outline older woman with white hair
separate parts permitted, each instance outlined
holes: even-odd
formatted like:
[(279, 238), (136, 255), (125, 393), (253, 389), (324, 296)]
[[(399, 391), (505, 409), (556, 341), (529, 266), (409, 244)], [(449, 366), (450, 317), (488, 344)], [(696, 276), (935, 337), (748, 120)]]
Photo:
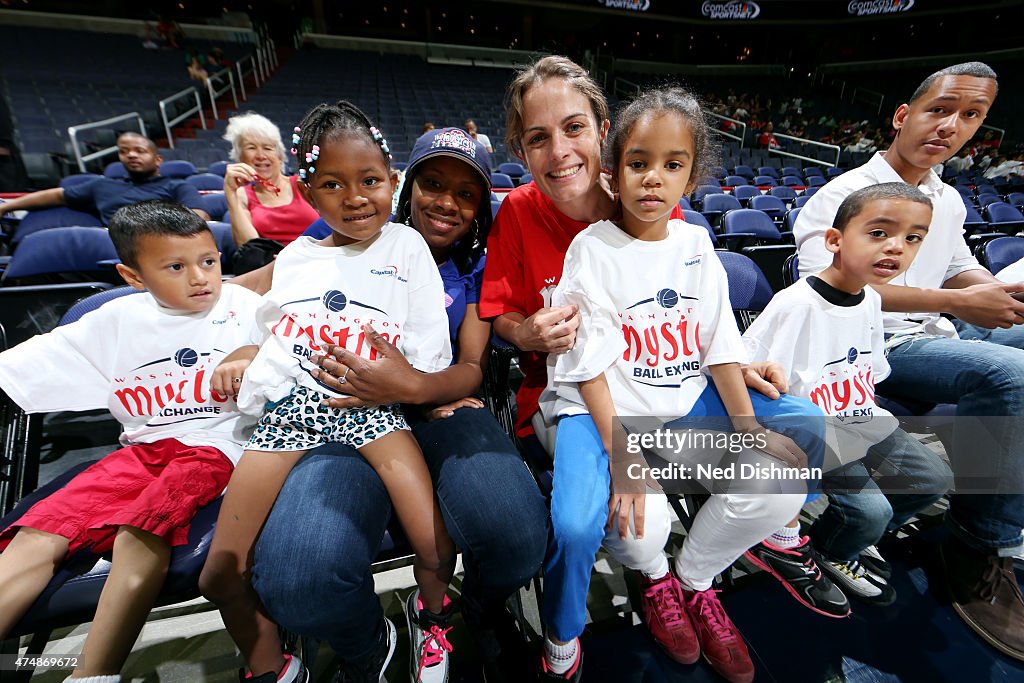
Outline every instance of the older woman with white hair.
[[(285, 151), (277, 126), (264, 116), (250, 112), (232, 117), (229, 121), (224, 137), (232, 146), (230, 157), (235, 162), (227, 166), (224, 185), (234, 240), (238, 246), (257, 240), (251, 247), (259, 247), (260, 253), (266, 253), (266, 263), (279, 249), (273, 242), (283, 245), (293, 241), (319, 216), (297, 191), (297, 178), (283, 175)], [(257, 258), (243, 269), (245, 270), (262, 265)]]

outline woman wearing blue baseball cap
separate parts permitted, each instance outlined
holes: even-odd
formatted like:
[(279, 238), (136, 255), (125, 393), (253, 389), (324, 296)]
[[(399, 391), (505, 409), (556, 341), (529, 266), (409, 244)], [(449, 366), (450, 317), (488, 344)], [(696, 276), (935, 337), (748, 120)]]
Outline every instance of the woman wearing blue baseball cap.
[[(419, 230), (433, 254), (444, 283), (455, 363), (439, 373), (425, 374), (412, 369), (398, 350), (378, 335), (371, 342), (379, 354), (372, 362), (339, 348), (321, 364), (333, 377), (346, 379), (334, 387), (355, 398), (335, 400), (335, 406), (399, 402), (424, 406), (420, 416), (407, 410), (407, 418), (429, 466), (446, 526), (463, 555), (462, 615), (477, 640), (489, 676), (499, 671), (516, 680), (506, 661), (516, 658), (529, 669), (523, 657), (498, 657), (509, 638), (499, 639), (498, 633), (512, 634), (511, 616), (504, 609), (505, 600), (536, 573), (545, 553), (548, 517), (545, 502), (509, 437), (475, 394), (481, 386), (491, 327), (477, 316), (477, 306), (484, 262), (484, 247), (492, 220), (490, 204), (490, 159), (486, 150), (462, 129), (446, 128), (426, 132), (414, 145), (394, 220)], [(378, 475), (354, 449), (334, 444), (313, 450), (292, 471), (265, 526), (256, 551), (253, 583), (272, 617), (289, 630), (327, 640), (343, 662), (340, 680), (378, 680), (394, 650), (370, 572), (390, 517), (390, 500)], [(423, 620), (414, 591), (404, 604), (409, 624), (412, 681), (446, 681), (451, 645), (444, 637), (451, 613)], [(294, 561), (298, 556), (306, 560), (297, 571)], [(316, 234), (316, 222), (306, 234)]]

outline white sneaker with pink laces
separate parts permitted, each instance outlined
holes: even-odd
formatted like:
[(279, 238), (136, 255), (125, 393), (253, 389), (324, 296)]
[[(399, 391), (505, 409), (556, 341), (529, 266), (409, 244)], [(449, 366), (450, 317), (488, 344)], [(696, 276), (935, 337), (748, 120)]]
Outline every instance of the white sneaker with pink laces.
[(443, 614), (434, 614), (425, 609), (419, 596), (419, 589), (410, 594), (404, 605), (410, 636), (410, 673), (412, 683), (449, 683), (449, 657), (453, 647), (447, 636), (451, 629), (452, 603), (446, 596), (443, 602)]

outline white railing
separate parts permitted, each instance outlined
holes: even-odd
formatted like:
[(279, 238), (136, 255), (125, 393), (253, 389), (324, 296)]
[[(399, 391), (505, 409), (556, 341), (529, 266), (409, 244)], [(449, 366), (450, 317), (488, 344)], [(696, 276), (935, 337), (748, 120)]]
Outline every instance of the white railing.
[(834, 162), (829, 162), (819, 159), (789, 152), (779, 149), (769, 149), (769, 154), (798, 159), (811, 162), (816, 165), (823, 164), (832, 167), (838, 166), (839, 158), (841, 150), (839, 146), (802, 138), (787, 135), (779, 133), (773, 133), (774, 137), (793, 141), (802, 145), (810, 145), (828, 149), (834, 151), (836, 158)]
[[(206, 84), (211, 104), (213, 119), (219, 119), (218, 111), (216, 102), (217, 98), (230, 91), (233, 99), (235, 108), (238, 109), (238, 102), (233, 72), (230, 68), (226, 68), (208, 77)], [(224, 84), (219, 89), (215, 88), (215, 81), (219, 84)]]
[(877, 104), (877, 114), (881, 116), (885, 98), (885, 94), (862, 87), (855, 87), (852, 92), (851, 97), (851, 103), (855, 103), (859, 100), (864, 102), (873, 106)]
[(117, 151), (117, 145), (111, 146), (83, 156), (78, 139), (78, 134), (83, 131), (99, 128), (109, 127), (118, 122), (123, 121), (133, 120), (137, 123), (140, 134), (147, 138), (145, 126), (141, 116), (138, 112), (130, 112), (130, 113), (98, 121), (75, 125), (68, 127), (68, 132), (79, 170), (83, 173), (87, 172), (85, 163)]
[[(252, 74), (255, 87), (260, 87), (261, 81), (258, 72), (254, 55), (250, 54), (238, 60), (235, 65), (238, 78), (238, 85), (242, 99), (247, 101), (247, 93), (245, 87), (245, 79), (247, 75)], [(243, 66), (248, 61), (249, 67), (243, 70)]]
[(720, 135), (740, 142), (740, 149), (744, 148), (747, 129), (748, 127), (746, 123), (708, 110), (704, 110), (705, 114), (719, 120), (728, 122), (732, 124), (739, 130), (739, 134), (717, 128), (716, 132)]
[(613, 92), (616, 97), (619, 97), (623, 95), (635, 95), (640, 93), (640, 87), (639, 85), (621, 77), (616, 77), (613, 82)]
[[(168, 143), (171, 149), (175, 148), (172, 131), (172, 127), (178, 123), (198, 113), (203, 129), (207, 128), (199, 93), (195, 87), (190, 87), (161, 100), (158, 104)], [(196, 104), (172, 119), (168, 119), (168, 107), (172, 103), (192, 96)]]
[(1006, 131), (1000, 128), (984, 124), (979, 127), (982, 128), (995, 131), (999, 134), (999, 147), (1001, 147), (1004, 135)]

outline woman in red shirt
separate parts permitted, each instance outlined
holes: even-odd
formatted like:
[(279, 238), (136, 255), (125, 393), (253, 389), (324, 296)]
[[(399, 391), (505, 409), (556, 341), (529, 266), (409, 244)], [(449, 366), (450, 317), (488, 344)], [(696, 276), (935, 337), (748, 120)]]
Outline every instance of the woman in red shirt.
[(283, 245), (295, 240), (319, 215), (301, 196), (296, 188), (297, 178), (283, 175), (285, 152), (277, 125), (257, 113), (245, 113), (230, 119), (224, 138), (233, 144), (230, 156), (236, 162), (226, 168), (224, 187), (235, 242), (239, 247), (255, 238), (267, 238)]

